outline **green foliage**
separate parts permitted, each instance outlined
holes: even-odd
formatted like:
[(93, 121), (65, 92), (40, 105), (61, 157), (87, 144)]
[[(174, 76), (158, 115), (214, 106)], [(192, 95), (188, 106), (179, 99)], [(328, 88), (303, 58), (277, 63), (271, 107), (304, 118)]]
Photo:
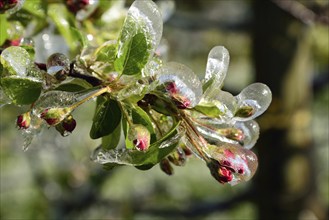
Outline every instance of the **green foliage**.
[(115, 130), (119, 125), (121, 121), (121, 110), (118, 103), (114, 100), (105, 98), (105, 97), (100, 96), (99, 98), (98, 96), (97, 104), (92, 126), (90, 132), (90, 136), (92, 139), (96, 139), (107, 135), (110, 134), (115, 131)]
[[(12, 14), (0, 15), (1, 27), (1, 72), (0, 76), (2, 104), (29, 105), (28, 111), (18, 117), (17, 123), (25, 138), (23, 149), (26, 150), (35, 135), (39, 134), (44, 126), (53, 127), (63, 136), (69, 135), (76, 128), (76, 121), (73, 117), (74, 110), (88, 101), (96, 99), (96, 106), (89, 134), (92, 140), (101, 138), (101, 146), (95, 150), (92, 159), (108, 168), (121, 165), (130, 165), (142, 170), (150, 169), (156, 164), (170, 161), (175, 165), (184, 165), (187, 156), (194, 154), (205, 162), (211, 170), (211, 174), (221, 183), (229, 182), (233, 184), (250, 179), (257, 167), (255, 156), (249, 149), (256, 141), (251, 137), (245, 138), (244, 133), (258, 138), (258, 126), (252, 119), (264, 112), (270, 102), (271, 94), (267, 86), (259, 83), (248, 87), (235, 97), (229, 95), (221, 100), (218, 96), (227, 70), (229, 54), (225, 47), (214, 47), (209, 54), (205, 78), (203, 85), (193, 71), (182, 64), (172, 62), (166, 63), (161, 60), (161, 54), (154, 54), (160, 43), (162, 32), (162, 16), (156, 4), (152, 0), (135, 1), (128, 11), (126, 17), (115, 18), (115, 24), (108, 22), (110, 16), (109, 5), (101, 1), (84, 1), (80, 4), (70, 1), (37, 1), (27, 2), (22, 9)], [(65, 55), (61, 52), (45, 57), (46, 63), (36, 63), (34, 59), (38, 52), (28, 37), (35, 36), (41, 32), (43, 40), (60, 35), (65, 41), (70, 54)], [(238, 119), (234, 113), (239, 109), (244, 109), (248, 106), (248, 113)], [(30, 36), (23, 30), (13, 34), (11, 30), (18, 30), (26, 28)], [(241, 157), (254, 159), (252, 161), (242, 160)], [(228, 150), (232, 150), (231, 154), (223, 155)], [(116, 1), (110, 1), (113, 5), (120, 4)], [(215, 147), (209, 143), (219, 144)], [(123, 26), (118, 25), (124, 20)], [(58, 45), (52, 42), (53, 47)]]
[(39, 97), (42, 89), (42, 84), (41, 82), (32, 80), (28, 78), (20, 78), (13, 76), (9, 76), (7, 77), (3, 77), (1, 80), (1, 86), (4, 91), (14, 104), (20, 105), (24, 105), (31, 104), (36, 101)]

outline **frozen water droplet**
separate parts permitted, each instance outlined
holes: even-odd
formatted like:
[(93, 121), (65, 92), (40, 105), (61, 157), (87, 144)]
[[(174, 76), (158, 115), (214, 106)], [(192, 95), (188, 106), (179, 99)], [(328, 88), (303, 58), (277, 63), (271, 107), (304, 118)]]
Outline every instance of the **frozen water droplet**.
[(243, 148), (238, 145), (228, 144), (217, 145), (219, 146), (210, 145), (208, 148), (208, 154), (214, 159), (219, 162), (220, 166), (223, 166), (230, 169), (233, 175), (233, 179), (229, 182), (232, 186), (240, 182), (248, 181), (255, 173), (257, 169), (258, 165), (258, 160), (256, 155), (251, 151), (247, 149)]
[(210, 52), (208, 56), (205, 77), (205, 83), (209, 82), (211, 80), (213, 81), (211, 85), (209, 86), (212, 88), (221, 88), (223, 82), (226, 76), (226, 73), (228, 68), (230, 56), (228, 51), (225, 47), (221, 46), (215, 46)]
[(68, 70), (69, 68), (70, 62), (69, 60), (64, 54), (60, 53), (54, 53), (56, 54), (52, 54), (47, 60), (47, 65), (46, 63), (47, 69), (47, 73), (52, 74), (54, 74), (60, 71), (65, 69)]
[(132, 164), (132, 159), (129, 153), (132, 150), (124, 149), (126, 148), (121, 149), (117, 149), (109, 150), (105, 151), (101, 146), (97, 148), (96, 148), (91, 156), (91, 160), (92, 160), (97, 163), (101, 164), (112, 163), (126, 165), (139, 165), (137, 164)]
[(1, 62), (3, 66), (9, 70), (10, 74), (15, 75), (22, 77), (26, 76), (28, 67), (31, 65), (31, 62), (29, 53), (24, 49), (20, 47), (16, 46), (11, 46), (13, 47), (9, 47), (2, 51), (1, 56)]
[(25, 37), (21, 39), (20, 42), (20, 46), (25, 46), (34, 47), (34, 42), (32, 38)]
[(253, 83), (247, 87), (242, 90), (239, 95), (236, 96), (237, 102), (238, 102), (238, 106), (237, 110), (242, 107), (246, 106), (248, 107), (252, 107), (254, 112), (253, 113), (250, 117), (235, 117), (235, 120), (241, 121), (245, 121), (256, 118), (260, 115), (267, 109), (270, 104), (272, 99), (272, 95), (270, 90), (269, 87), (264, 84), (260, 83)]
[(163, 65), (159, 72), (158, 79), (160, 84), (164, 84), (168, 82), (175, 82), (175, 89), (177, 94), (169, 94), (172, 96), (178, 96), (185, 100), (186, 98), (190, 103), (189, 107), (193, 107), (199, 103), (202, 95), (202, 88), (201, 83), (199, 79), (192, 70), (182, 64), (174, 62), (170, 62)]
[(40, 118), (33, 114), (31, 114), (31, 118), (30, 125), (27, 129), (23, 129), (21, 130), (24, 140), (23, 146), (22, 147), (24, 151), (28, 150), (28, 148), (32, 142), (33, 138), (39, 134), (40, 134), (45, 125)]
[(141, 32), (145, 34), (148, 46), (148, 50), (151, 58), (153, 55), (155, 50), (158, 46), (162, 36), (163, 24), (161, 15), (156, 4), (150, 0), (145, 0), (141, 1), (134, 1), (134, 2), (129, 9), (122, 31), (119, 43), (119, 48), (118, 52), (119, 56), (124, 53), (122, 47), (127, 40), (132, 39), (132, 37)]

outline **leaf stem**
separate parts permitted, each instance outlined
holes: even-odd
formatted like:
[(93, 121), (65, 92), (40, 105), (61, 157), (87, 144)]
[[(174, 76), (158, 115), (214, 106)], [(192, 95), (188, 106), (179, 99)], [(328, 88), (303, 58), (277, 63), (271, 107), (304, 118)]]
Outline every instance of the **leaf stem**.
[(72, 110), (78, 107), (82, 104), (88, 101), (93, 98), (97, 97), (105, 93), (106, 92), (110, 93), (111, 92), (111, 88), (107, 87), (104, 87), (98, 90), (94, 93), (78, 102), (72, 105), (71, 108)]

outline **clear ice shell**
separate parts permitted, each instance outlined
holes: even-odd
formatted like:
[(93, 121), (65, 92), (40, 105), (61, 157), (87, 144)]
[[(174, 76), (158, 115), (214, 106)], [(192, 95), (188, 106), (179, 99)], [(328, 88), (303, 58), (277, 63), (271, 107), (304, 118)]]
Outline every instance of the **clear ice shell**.
[(89, 89), (84, 91), (78, 92), (53, 91), (47, 92), (41, 95), (34, 105), (33, 112), (34, 114), (39, 115), (44, 109), (49, 108), (68, 107), (90, 96), (98, 90), (100, 88), (92, 88), (94, 89)]
[[(231, 182), (229, 182), (232, 186), (238, 183), (247, 181), (252, 178), (256, 171), (258, 166), (258, 160), (256, 155), (250, 150), (243, 148), (239, 145), (227, 144), (223, 144), (218, 146), (210, 145), (207, 150), (209, 155), (214, 159), (218, 161), (221, 166), (225, 166), (230, 168), (234, 170), (233, 174), (233, 178)], [(243, 170), (243, 173), (238, 171)]]
[(28, 150), (29, 145), (32, 143), (34, 137), (41, 133), (42, 129), (47, 126), (43, 122), (43, 120), (38, 117), (34, 114), (31, 114), (31, 120), (30, 125), (27, 129), (23, 129), (21, 130), (24, 141), (22, 148), (24, 151)]
[(47, 60), (46, 67), (47, 65), (47, 73), (50, 74), (54, 74), (61, 70), (69, 68), (70, 62), (68, 58), (68, 57), (61, 53), (54, 53), (56, 54), (52, 54)]
[(242, 141), (243, 143), (243, 148), (250, 149), (255, 145), (259, 137), (259, 126), (257, 122), (253, 120), (249, 120), (251, 121), (245, 121), (243, 122), (237, 121), (234, 126), (236, 128), (241, 129), (244, 135), (244, 137)]
[(230, 58), (228, 50), (225, 47), (221, 46), (215, 46), (209, 53), (207, 63), (205, 76), (204, 83), (206, 83), (210, 80), (213, 79), (214, 81), (211, 86), (211, 88), (221, 88), (223, 82), (226, 76)]
[(162, 84), (166, 82), (175, 82), (175, 83), (180, 95), (187, 98), (191, 103), (192, 104), (188, 107), (193, 107), (199, 103), (201, 99), (202, 93), (202, 87), (201, 82), (194, 72), (190, 69), (184, 65), (179, 63), (173, 62), (169, 62), (165, 64), (164, 64), (160, 70), (159, 72), (158, 79), (159, 83)]
[(156, 4), (150, 0), (145, 0), (141, 1), (135, 1), (131, 6), (128, 11), (128, 13), (123, 26), (121, 36), (119, 41), (118, 58), (123, 54), (123, 46), (125, 42), (130, 39), (138, 33), (144, 33), (146, 36), (148, 47), (148, 51), (151, 58), (153, 55), (155, 50), (158, 46), (160, 42), (162, 35), (163, 26), (162, 17), (160, 12)]
[(262, 83), (253, 83), (242, 90), (236, 97), (236, 99), (238, 103), (238, 107), (237, 109), (240, 107), (247, 106), (251, 106), (255, 110), (254, 114), (247, 118), (235, 117), (235, 120), (241, 121), (245, 121), (256, 118), (257, 117), (263, 113), (269, 106), (271, 102), (272, 98), (272, 94), (268, 86)]
[(227, 120), (231, 119), (234, 115), (235, 110), (237, 105), (237, 102), (234, 96), (230, 93), (222, 90), (218, 87), (219, 88), (212, 88), (211, 90), (207, 90), (205, 94), (203, 96), (201, 102), (208, 103), (210, 103), (216, 105), (217, 107), (224, 115), (221, 116)]
[(11, 46), (2, 51), (1, 56), (1, 62), (5, 67), (7, 66), (14, 71), (14, 73), (10, 73), (20, 77), (24, 77), (27, 75), (29, 66), (31, 65), (31, 61), (29, 53), (24, 49), (20, 47), (16, 46)]
[(106, 150), (105, 152), (101, 146), (98, 146), (93, 152), (91, 156), (91, 160), (97, 163), (101, 164), (112, 163), (126, 165), (137, 165), (139, 164), (134, 164), (132, 163), (132, 159), (129, 153), (132, 151), (124, 148), (120, 149)]

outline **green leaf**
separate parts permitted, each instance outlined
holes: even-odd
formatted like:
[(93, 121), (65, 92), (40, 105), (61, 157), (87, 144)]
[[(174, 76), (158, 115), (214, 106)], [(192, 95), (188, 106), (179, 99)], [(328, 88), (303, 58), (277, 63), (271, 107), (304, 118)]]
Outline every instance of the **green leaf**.
[(149, 54), (147, 47), (147, 42), (144, 34), (142, 33), (138, 33), (131, 38), (133, 39), (128, 39), (123, 46), (124, 47), (123, 51), (124, 51), (122, 55), (121, 54), (115, 62), (115, 67), (117, 71), (122, 71), (122, 74), (127, 75), (134, 75), (140, 73), (143, 67), (144, 67), (148, 60)]
[(121, 131), (121, 125), (120, 122), (116, 128), (115, 128), (113, 132), (108, 135), (102, 137), (102, 143), (101, 145), (103, 149), (107, 150), (114, 149), (118, 145), (120, 141)]
[[(159, 140), (150, 145), (150, 147), (147, 152), (143, 152), (135, 150), (129, 150), (122, 155), (125, 158), (130, 158), (129, 161), (130, 164), (137, 167), (139, 169), (149, 169), (154, 165), (160, 162), (160, 161), (174, 150), (178, 144), (179, 140), (173, 141), (168, 144), (170, 145), (163, 148), (160, 148), (161, 144), (165, 141), (170, 141), (171, 138), (175, 138), (175, 137), (178, 133), (177, 128), (179, 127), (180, 123), (176, 123), (166, 135)], [(120, 163), (116, 164), (117, 163), (106, 163), (107, 168), (108, 167), (115, 167), (113, 166), (121, 165)], [(126, 160), (124, 164), (128, 164)], [(111, 150), (108, 152), (111, 153)], [(117, 159), (120, 160), (120, 158)], [(122, 159), (125, 160), (127, 159)]]
[(129, 127), (128, 121), (123, 117), (122, 118), (122, 126), (125, 138), (125, 147), (128, 149), (133, 149), (134, 147), (133, 143), (130, 139), (129, 141), (128, 135)]
[(95, 57), (96, 57), (95, 61), (100, 61), (108, 63), (112, 63), (115, 61), (117, 52), (117, 43), (116, 43), (113, 41), (108, 41), (106, 42), (98, 48), (97, 49), (95, 53)]
[(208, 103), (206, 104), (200, 104), (194, 107), (194, 110), (196, 110), (207, 116), (212, 117), (217, 117), (224, 114), (223, 113), (223, 112), (218, 109), (218, 107), (212, 104), (208, 104)]
[(134, 106), (134, 108), (132, 108), (132, 119), (134, 124), (140, 124), (146, 127), (150, 133), (151, 137), (151, 144), (156, 140), (156, 136), (152, 122), (152, 121), (147, 113), (141, 108), (137, 106)]
[[(7, 48), (1, 53), (1, 65), (2, 63), (4, 69), (6, 69), (8, 74), (11, 75), (18, 75), (23, 77), (28, 75), (28, 70), (32, 64), (31, 65), (32, 62), (29, 54), (24, 48), (16, 46), (12, 46)], [(1, 76), (4, 76), (6, 74), (1, 73)]]
[(7, 31), (8, 25), (7, 18), (6, 20), (6, 15), (4, 14), (0, 14), (0, 45), (1, 45), (5, 42), (8, 37)]
[(57, 90), (71, 92), (76, 92), (91, 88), (93, 86), (86, 81), (82, 79), (76, 78), (71, 81), (67, 83), (61, 84), (54, 89)]
[(86, 47), (88, 44), (88, 40), (86, 36), (87, 35), (85, 35), (76, 28), (72, 27), (70, 27), (70, 30), (72, 37), (73, 38), (75, 42), (79, 42), (82, 48)]
[(6, 95), (11, 99), (14, 104), (22, 105), (29, 104), (30, 104), (36, 101), (40, 95), (42, 88), (42, 83), (28, 78), (21, 78), (13, 76), (8, 76), (10, 77), (5, 77), (1, 79), (1, 86)]
[(121, 110), (118, 103), (115, 101), (111, 99), (107, 99), (101, 96), (99, 97), (98, 98), (98, 102), (96, 108), (95, 115), (94, 115), (92, 127), (90, 131), (90, 136), (92, 139), (96, 139), (107, 135), (112, 133), (117, 127), (120, 123), (121, 119)]

